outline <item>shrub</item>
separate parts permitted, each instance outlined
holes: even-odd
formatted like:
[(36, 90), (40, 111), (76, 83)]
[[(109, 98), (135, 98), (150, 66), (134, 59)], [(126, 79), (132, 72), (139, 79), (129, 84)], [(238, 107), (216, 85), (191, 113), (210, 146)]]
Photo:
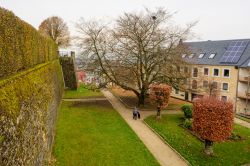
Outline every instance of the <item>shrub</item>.
[(193, 118), (193, 130), (205, 140), (205, 153), (209, 155), (213, 154), (212, 146), (214, 141), (218, 142), (221, 141), (226, 140), (231, 134), (232, 129), (233, 125), (233, 105), (231, 102), (227, 102), (219, 100), (215, 98), (208, 98), (197, 99), (194, 101)]
[(160, 113), (162, 109), (167, 107), (168, 105), (170, 95), (171, 91), (171, 86), (165, 85), (167, 84), (152, 84), (150, 87), (150, 93), (149, 98), (150, 96), (150, 101), (152, 104), (157, 106), (157, 118), (160, 118), (161, 114)]
[(184, 113), (185, 118), (189, 119), (192, 118), (192, 105), (188, 105), (186, 104), (181, 107), (181, 108)]
[(184, 123), (183, 124), (184, 127), (188, 129), (192, 129), (192, 121), (189, 119), (185, 119)]

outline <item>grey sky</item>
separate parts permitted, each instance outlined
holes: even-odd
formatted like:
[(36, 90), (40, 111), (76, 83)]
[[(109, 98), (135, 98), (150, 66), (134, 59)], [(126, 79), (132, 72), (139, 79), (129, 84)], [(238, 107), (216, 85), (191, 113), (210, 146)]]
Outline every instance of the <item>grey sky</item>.
[(72, 32), (74, 30), (73, 25), (81, 17), (85, 18), (86, 20), (94, 18), (100, 19), (101, 18), (106, 18), (111, 19), (116, 17), (124, 12), (143, 10), (146, 7), (152, 9), (156, 7), (163, 7), (172, 12), (177, 12), (174, 19), (177, 24), (184, 25), (189, 22), (199, 20), (199, 22), (193, 31), (201, 38), (198, 40), (214, 40), (229, 39), (250, 38), (250, 0), (67, 0), (21, 0), (0, 0), (0, 6), (13, 11), (18, 16), (35, 27), (37, 28), (42, 20), (52, 15), (56, 15), (62, 17), (69, 25)]

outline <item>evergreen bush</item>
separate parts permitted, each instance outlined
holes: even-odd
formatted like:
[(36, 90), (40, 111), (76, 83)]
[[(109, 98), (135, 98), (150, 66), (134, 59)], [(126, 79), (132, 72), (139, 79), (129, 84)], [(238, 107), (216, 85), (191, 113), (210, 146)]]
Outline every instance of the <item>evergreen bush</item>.
[(181, 108), (184, 113), (185, 118), (189, 119), (192, 118), (192, 105), (188, 104), (186, 104), (181, 107)]

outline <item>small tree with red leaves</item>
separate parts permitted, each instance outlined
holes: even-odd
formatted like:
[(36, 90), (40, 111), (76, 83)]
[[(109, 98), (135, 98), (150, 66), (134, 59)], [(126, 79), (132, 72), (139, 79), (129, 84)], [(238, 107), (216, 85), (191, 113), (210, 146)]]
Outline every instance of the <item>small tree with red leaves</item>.
[(194, 101), (193, 114), (193, 130), (200, 136), (205, 140), (205, 148), (204, 152), (208, 155), (213, 155), (213, 142), (219, 142), (225, 140), (231, 135), (233, 124), (233, 104), (230, 102), (222, 101), (218, 99), (210, 97), (206, 97), (208, 98), (197, 99)]
[(168, 105), (170, 95), (172, 87), (165, 84), (152, 84), (150, 87), (150, 93), (149, 98), (150, 96), (150, 101), (152, 104), (157, 106), (157, 119), (160, 119), (161, 117), (161, 110), (167, 107)]

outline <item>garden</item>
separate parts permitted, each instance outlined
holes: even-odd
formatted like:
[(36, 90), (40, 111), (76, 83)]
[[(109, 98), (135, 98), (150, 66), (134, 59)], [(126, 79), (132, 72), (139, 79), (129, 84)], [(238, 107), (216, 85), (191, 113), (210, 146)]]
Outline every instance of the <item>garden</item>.
[(243, 137), (245, 139), (237, 141), (229, 140), (219, 143), (214, 143), (214, 156), (208, 156), (203, 153), (204, 143), (195, 136), (191, 134), (188, 130), (179, 125), (183, 123), (184, 117), (181, 113), (176, 115), (162, 115), (161, 120), (156, 120), (155, 116), (151, 116), (145, 119), (145, 122), (152, 128), (169, 144), (182, 155), (185, 159), (189, 161), (191, 165), (228, 165), (226, 166), (233, 165), (242, 165), (250, 162), (250, 131), (249, 129), (236, 124), (234, 126), (233, 133), (237, 134)]
[[(137, 136), (117, 112), (112, 108), (111, 104), (107, 101), (70, 102), (63, 101), (59, 110), (56, 128), (56, 133), (55, 142), (53, 150), (53, 155), (55, 159), (54, 165), (78, 165), (91, 166), (98, 165), (109, 166), (146, 165), (159, 165), (158, 163)], [(72, 91), (70, 97), (82, 97), (89, 96), (93, 97), (93, 95), (97, 96), (101, 96), (101, 92), (95, 92), (82, 87), (75, 92)], [(69, 96), (69, 92), (65, 95)]]
[(198, 98), (193, 101), (193, 104), (186, 104), (181, 107), (183, 114), (175, 114), (161, 115), (160, 113), (168, 104), (171, 90), (168, 85), (154, 84), (156, 85), (151, 86), (149, 95), (152, 104), (156, 106), (158, 111), (156, 116), (147, 117), (144, 121), (151, 129), (162, 137), (164, 141), (165, 141), (192, 165), (245, 165), (250, 163), (250, 130), (247, 128), (233, 123), (234, 114), (233, 113), (233, 104), (230, 102), (220, 100), (216, 98), (209, 97)]

